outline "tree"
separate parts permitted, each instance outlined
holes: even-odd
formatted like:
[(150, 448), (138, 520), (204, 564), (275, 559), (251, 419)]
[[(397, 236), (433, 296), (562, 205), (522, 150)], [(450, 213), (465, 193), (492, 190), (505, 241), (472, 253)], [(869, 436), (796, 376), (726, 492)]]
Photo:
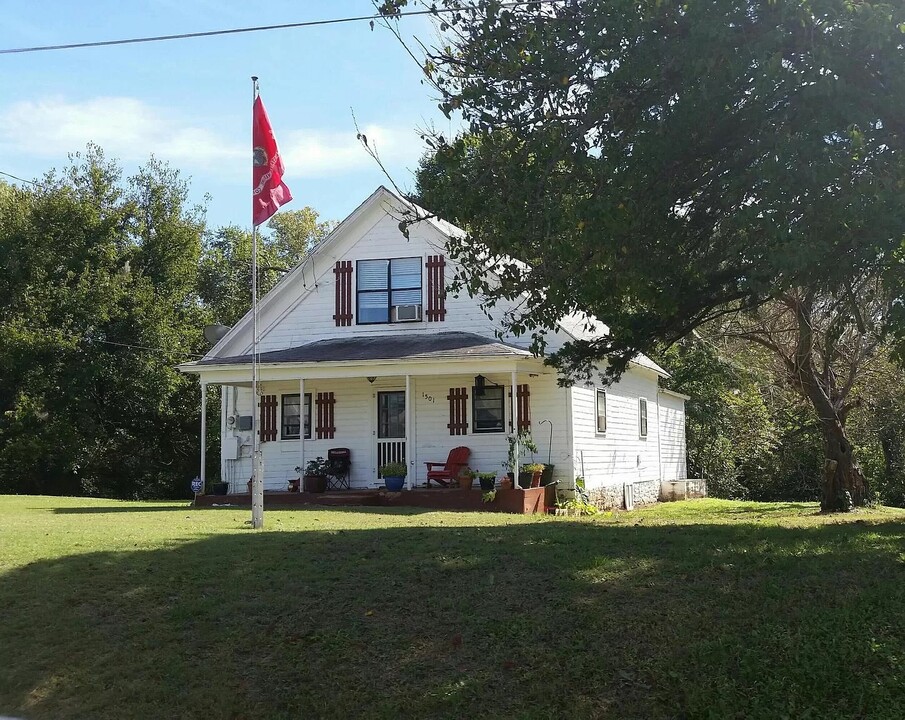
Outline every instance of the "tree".
[[(206, 239), (198, 277), (200, 297), (212, 311), (215, 321), (232, 326), (251, 308), (251, 268), (252, 236), (250, 231), (236, 226), (221, 227)], [(273, 233), (259, 237), (258, 259), (259, 273), (259, 292), (262, 297), (277, 283), (281, 275), (303, 261), (315, 246), (325, 238), (337, 224), (333, 221), (318, 221), (319, 213), (307, 206), (300, 210), (279, 212), (272, 217), (267, 226)]]
[(176, 372), (174, 364), (203, 351), (202, 329), (209, 316), (196, 297), (196, 273), (204, 224), (203, 210), (186, 206), (187, 187), (175, 171), (153, 160), (126, 182), (116, 164), (106, 160), (100, 150), (92, 147), (61, 174), (49, 173), (37, 187), (0, 192), (0, 346), (0, 487), (6, 492), (32, 492), (147, 497), (187, 494), (187, 480), (197, 471), (198, 411), (196, 382)]
[[(722, 315), (749, 312), (789, 296), (842, 297), (857, 277), (883, 277), (890, 295), (901, 294), (898, 260), (905, 233), (905, 160), (905, 127), (900, 110), (905, 102), (905, 5), (844, 0), (722, 0), (710, 3), (598, 0), (503, 7), (497, 0), (453, 3), (458, 12), (442, 15), (443, 43), (428, 53), (423, 69), (441, 95), (443, 111), (463, 113), (469, 133), (452, 141), (434, 137), (435, 152), (418, 173), (421, 203), (468, 227), (469, 234), (450, 248), (464, 268), (458, 284), (481, 292), (491, 305), (501, 301), (516, 303), (503, 322), (514, 334), (530, 333), (536, 350), (544, 350), (544, 335), (561, 316), (579, 309), (605, 319), (611, 331), (597, 340), (571, 343), (551, 358), (568, 378), (587, 376), (596, 362), (607, 357), (609, 377), (617, 377), (636, 353), (669, 344)], [(844, 472), (840, 482), (856, 501), (863, 496), (855, 474)], [(407, 0), (388, 0), (381, 9), (391, 17)], [(840, 508), (840, 496), (825, 496), (825, 509)], [(824, 426), (827, 448), (836, 437)]]

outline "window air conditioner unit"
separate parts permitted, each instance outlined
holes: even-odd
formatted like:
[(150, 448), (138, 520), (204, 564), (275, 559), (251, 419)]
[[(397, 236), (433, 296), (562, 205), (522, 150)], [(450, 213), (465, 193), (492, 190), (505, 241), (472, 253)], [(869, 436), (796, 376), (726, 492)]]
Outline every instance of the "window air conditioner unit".
[(422, 320), (422, 306), (419, 304), (410, 304), (408, 305), (396, 305), (392, 307), (392, 318), (393, 322), (410, 322)]

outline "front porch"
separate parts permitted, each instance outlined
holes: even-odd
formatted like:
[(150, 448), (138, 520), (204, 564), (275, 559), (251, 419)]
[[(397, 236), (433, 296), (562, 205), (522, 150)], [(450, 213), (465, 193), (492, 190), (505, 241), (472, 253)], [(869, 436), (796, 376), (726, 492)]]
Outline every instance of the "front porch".
[[(485, 503), (483, 493), (479, 490), (465, 490), (457, 488), (421, 488), (394, 493), (382, 489), (331, 491), (323, 493), (268, 491), (264, 494), (264, 509), (307, 505), (330, 506), (409, 507), (437, 510), (452, 510), (498, 512), (518, 514), (532, 514), (543, 513), (555, 505), (555, 486), (551, 486), (522, 489), (497, 489), (493, 500)], [(251, 507), (251, 497), (250, 493), (234, 493), (227, 495), (202, 495), (197, 498), (197, 507)]]

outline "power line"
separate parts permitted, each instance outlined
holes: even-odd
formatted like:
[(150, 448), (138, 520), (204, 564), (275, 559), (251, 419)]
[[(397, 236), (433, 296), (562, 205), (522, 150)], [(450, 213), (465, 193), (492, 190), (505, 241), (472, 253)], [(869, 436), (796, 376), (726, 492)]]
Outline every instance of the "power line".
[(37, 186), (41, 185), (39, 183), (33, 180), (28, 180), (0, 170), (0, 175), (8, 177), (18, 181), (31, 184)]
[[(300, 28), (366, 21), (375, 21), (405, 17), (460, 12), (454, 8), (434, 8), (427, 10), (401, 11), (391, 16), (373, 15), (337, 18), (299, 22), (189, 33), (78, 43), (4, 49), (0, 50), (0, 55), (29, 53), (58, 50), (64, 50), (123, 45), (238, 34), (275, 30)], [(518, 0), (499, 4), (500, 9), (516, 7), (549, 4), (552, 0)]]

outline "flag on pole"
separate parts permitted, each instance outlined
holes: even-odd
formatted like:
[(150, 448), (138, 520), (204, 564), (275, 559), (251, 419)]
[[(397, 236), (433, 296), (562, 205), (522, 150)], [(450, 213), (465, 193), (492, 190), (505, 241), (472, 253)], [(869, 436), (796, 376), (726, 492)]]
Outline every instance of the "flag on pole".
[(265, 222), (283, 205), (291, 201), (292, 197), (289, 189), (282, 179), (284, 168), (268, 117), (261, 98), (257, 96), (254, 101), (253, 114), (253, 225), (257, 226)]

